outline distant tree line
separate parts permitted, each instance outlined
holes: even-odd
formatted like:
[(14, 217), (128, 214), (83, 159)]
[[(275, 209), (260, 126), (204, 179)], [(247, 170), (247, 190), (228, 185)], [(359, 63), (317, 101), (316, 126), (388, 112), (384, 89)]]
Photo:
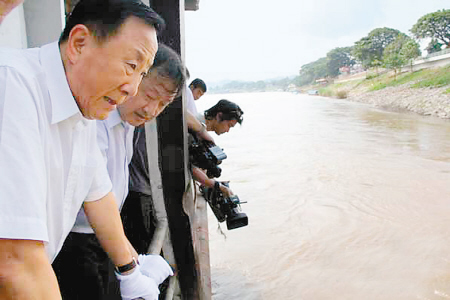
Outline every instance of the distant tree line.
[(269, 80), (261, 81), (233, 81), (223, 84), (219, 86), (215, 86), (208, 88), (208, 92), (215, 93), (227, 93), (250, 92), (258, 92), (281, 91), (287, 91), (291, 85), (293, 85), (296, 77), (285, 77), (287, 78)]
[(421, 55), (420, 47), (416, 40), (432, 38), (426, 49), (428, 54), (440, 51), (444, 48), (450, 48), (450, 9), (444, 9), (422, 16), (410, 30), (412, 37), (392, 28), (377, 28), (369, 32), (368, 35), (355, 42), (353, 46), (333, 48), (323, 57), (302, 66), (297, 77), (275, 80), (250, 82), (234, 81), (212, 89), (213, 92), (236, 92), (269, 91), (288, 90), (294, 85), (299, 87), (312, 84), (319, 78), (332, 78), (338, 76), (343, 68), (350, 70), (358, 66), (364, 70), (382, 67), (393, 70), (395, 74), (402, 67), (412, 63), (414, 59)]

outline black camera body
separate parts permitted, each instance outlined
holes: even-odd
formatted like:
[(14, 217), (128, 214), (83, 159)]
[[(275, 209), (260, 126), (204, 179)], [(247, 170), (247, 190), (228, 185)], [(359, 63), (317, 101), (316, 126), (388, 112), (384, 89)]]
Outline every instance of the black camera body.
[(194, 165), (198, 167), (207, 171), (207, 176), (210, 178), (216, 178), (220, 177), (221, 173), (221, 168), (217, 166), (227, 157), (226, 155), (220, 147), (208, 141), (198, 139), (195, 134), (191, 134), (192, 140), (189, 146), (189, 150), (190, 162)]
[[(237, 195), (233, 195), (230, 197), (224, 197), (224, 196), (219, 187), (219, 183), (217, 182), (214, 188), (201, 187), (201, 192), (203, 196), (209, 204), (218, 221), (222, 222), (226, 221), (228, 231), (229, 230), (239, 228), (248, 225), (248, 218), (246, 214), (239, 211), (241, 203)], [(221, 184), (228, 186), (228, 182), (222, 182)]]
[[(219, 187), (219, 183), (217, 181), (214, 188), (208, 188), (204, 186), (200, 187), (200, 190), (203, 196), (209, 204), (212, 210), (219, 222), (223, 222), (226, 221), (228, 230), (234, 229), (248, 225), (248, 218), (246, 214), (239, 211), (241, 202), (236, 194), (230, 197), (225, 197)], [(192, 164), (202, 169), (206, 169), (208, 178), (218, 178), (221, 174), (221, 169), (217, 166), (227, 157), (221, 148), (210, 142), (198, 139), (195, 134), (191, 134), (191, 140), (189, 146), (189, 157)], [(222, 182), (221, 184), (228, 186), (228, 182)]]

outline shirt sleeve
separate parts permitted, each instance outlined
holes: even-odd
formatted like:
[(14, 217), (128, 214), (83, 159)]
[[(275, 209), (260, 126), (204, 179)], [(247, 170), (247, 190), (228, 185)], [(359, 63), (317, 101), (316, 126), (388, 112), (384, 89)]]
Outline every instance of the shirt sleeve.
[(187, 110), (193, 114), (195, 116), (198, 114), (194, 98), (192, 93), (190, 89), (186, 85), (185, 89), (186, 99)]
[(47, 182), (44, 147), (40, 129), (39, 111), (41, 108), (37, 99), (36, 85), (32, 79), (26, 78), (13, 68), (1, 66), (0, 71), (0, 208), (0, 238), (19, 239), (27, 239), (48, 241), (46, 208)]
[[(107, 168), (107, 164), (106, 157), (102, 154), (101, 147), (105, 152), (107, 148), (107, 141), (105, 146), (104, 142), (98, 140), (98, 136), (99, 130), (96, 130), (97, 139), (92, 146), (93, 150), (93, 154), (97, 163), (96, 172), (92, 183), (91, 188), (84, 202), (97, 201), (104, 197), (108, 193), (112, 191), (112, 185)], [(98, 125), (100, 130), (102, 125), (97, 122), (97, 127)]]

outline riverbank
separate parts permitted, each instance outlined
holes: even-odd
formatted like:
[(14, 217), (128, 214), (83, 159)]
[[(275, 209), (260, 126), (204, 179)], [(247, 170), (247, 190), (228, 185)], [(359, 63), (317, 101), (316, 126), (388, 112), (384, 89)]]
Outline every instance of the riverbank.
[(400, 111), (408, 111), (423, 115), (440, 117), (438, 118), (450, 119), (450, 94), (444, 94), (446, 87), (436, 88), (411, 88), (409, 84), (404, 84), (404, 85), (393, 87), (387, 87), (381, 90), (367, 92), (355, 90), (351, 91), (347, 94), (347, 100), (365, 103), (385, 109)]
[(365, 103), (388, 110), (407, 111), (423, 115), (439, 117), (439, 118), (450, 119), (450, 67), (443, 67), (441, 68), (423, 70), (411, 73), (409, 72), (394, 76), (392, 72), (384, 74), (349, 82), (333, 84), (319, 89), (320, 95)]

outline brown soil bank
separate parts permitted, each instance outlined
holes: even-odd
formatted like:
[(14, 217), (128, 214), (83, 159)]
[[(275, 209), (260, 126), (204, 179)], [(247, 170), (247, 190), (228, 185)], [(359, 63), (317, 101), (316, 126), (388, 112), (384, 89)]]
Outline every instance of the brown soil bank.
[(409, 111), (423, 115), (435, 116), (441, 118), (450, 118), (450, 94), (443, 94), (447, 87), (439, 88), (410, 88), (408, 83), (403, 85), (392, 87), (387, 87), (383, 89), (369, 92), (364, 90), (354, 89), (348, 91), (347, 100), (360, 102), (369, 104), (386, 109), (402, 111)]

